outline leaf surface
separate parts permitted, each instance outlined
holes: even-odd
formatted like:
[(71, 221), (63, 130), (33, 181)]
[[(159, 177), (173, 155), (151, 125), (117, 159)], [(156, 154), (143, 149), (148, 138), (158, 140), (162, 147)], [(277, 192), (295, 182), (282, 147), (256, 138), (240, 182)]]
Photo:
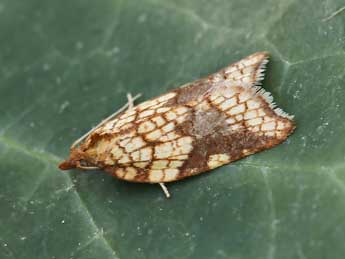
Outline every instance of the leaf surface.
[[(345, 130), (345, 13), (341, 13), (326, 22), (321, 21), (343, 5), (341, 0), (314, 1), (280, 0), (209, 1), (155, 0), (130, 1), (38, 0), (22, 1), (0, 0), (0, 170), (2, 177), (0, 183), (0, 258), (129, 258), (230, 258), (234, 259), (283, 258), (344, 258), (345, 214)], [(211, 73), (251, 53), (265, 50), (269, 51), (272, 57), (263, 86), (271, 92), (279, 106), (296, 117), (297, 130), (284, 144), (202, 175), (168, 185), (173, 197), (167, 200), (158, 186), (121, 182), (100, 171), (92, 172), (73, 171), (66, 173), (57, 170), (57, 164), (67, 156), (70, 143), (126, 102), (126, 93), (143, 93), (142, 101), (160, 94), (180, 85)]]

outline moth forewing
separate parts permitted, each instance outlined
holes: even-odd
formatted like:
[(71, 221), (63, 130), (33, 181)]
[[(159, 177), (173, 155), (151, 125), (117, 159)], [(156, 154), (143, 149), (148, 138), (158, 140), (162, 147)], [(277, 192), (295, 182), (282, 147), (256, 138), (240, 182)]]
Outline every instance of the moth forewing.
[(291, 134), (295, 127), (291, 116), (276, 107), (270, 94), (260, 87), (268, 57), (267, 52), (258, 52), (243, 59), (207, 77), (185, 85), (160, 96), (142, 103), (117, 115), (91, 132), (79, 146), (72, 147), (70, 158), (60, 165), (60, 169), (81, 168), (86, 165), (101, 168), (118, 178), (128, 181), (147, 183), (161, 183), (174, 181), (204, 172), (281, 143)]

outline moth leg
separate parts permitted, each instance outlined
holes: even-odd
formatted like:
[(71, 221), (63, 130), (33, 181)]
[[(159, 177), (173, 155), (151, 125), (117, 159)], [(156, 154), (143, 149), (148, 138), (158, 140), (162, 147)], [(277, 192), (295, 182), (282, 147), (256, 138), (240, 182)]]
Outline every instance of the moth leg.
[(132, 110), (134, 106), (134, 99), (131, 94), (132, 93), (127, 93), (127, 99), (128, 107), (128, 111)]
[(87, 170), (95, 170), (99, 169), (99, 167), (95, 167), (89, 166), (91, 167), (87, 166), (81, 166), (81, 165), (77, 167), (78, 169)]
[(141, 94), (138, 94), (133, 97), (129, 94), (127, 95), (128, 101), (128, 102), (118, 110), (114, 113), (109, 116), (105, 119), (101, 121), (98, 125), (94, 127), (78, 139), (71, 145), (71, 148), (73, 148), (76, 146), (95, 130), (103, 125), (112, 119), (120, 113), (124, 111), (128, 108), (131, 107), (133, 108), (133, 102), (141, 96)]
[(164, 183), (159, 183), (159, 184), (167, 198), (170, 198), (170, 194), (167, 188)]
[(99, 167), (93, 166), (85, 166), (81, 165), (79, 161), (78, 160), (76, 167), (83, 170), (95, 170), (99, 169)]

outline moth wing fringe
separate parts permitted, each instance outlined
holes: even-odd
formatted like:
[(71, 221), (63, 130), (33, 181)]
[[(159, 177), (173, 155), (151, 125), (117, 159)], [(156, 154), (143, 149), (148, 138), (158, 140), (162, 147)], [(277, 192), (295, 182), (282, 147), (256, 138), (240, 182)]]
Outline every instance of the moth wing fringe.
[(269, 58), (267, 53), (265, 57), (262, 61), (256, 71), (256, 79), (254, 85), (251, 87), (253, 87), (255, 91), (255, 95), (258, 96), (262, 97), (268, 104), (270, 108), (274, 111), (276, 115), (292, 120), (295, 117), (292, 115), (290, 115), (282, 110), (282, 109), (277, 107), (276, 103), (274, 102), (273, 97), (270, 92), (266, 91), (262, 86), (262, 82), (264, 78), (266, 67), (269, 61)]

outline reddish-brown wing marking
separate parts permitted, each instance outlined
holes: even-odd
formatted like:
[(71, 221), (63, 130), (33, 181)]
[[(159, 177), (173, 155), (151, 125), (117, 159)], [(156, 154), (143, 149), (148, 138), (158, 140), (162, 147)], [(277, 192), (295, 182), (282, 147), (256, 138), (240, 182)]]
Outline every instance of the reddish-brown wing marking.
[(282, 142), (293, 131), (294, 127), (291, 117), (279, 109), (274, 107), (270, 94), (261, 89), (258, 85), (263, 76), (264, 66), (267, 62), (267, 53), (256, 53), (208, 77), (186, 85), (161, 96), (143, 103), (131, 110), (120, 114), (114, 119), (92, 132), (78, 148), (72, 148), (70, 158), (62, 164), (61, 169), (78, 167), (82, 164), (90, 164), (102, 168), (118, 178), (130, 181), (156, 183), (175, 181), (185, 177), (204, 172), (256, 152), (269, 148)]
[[(183, 165), (193, 147), (192, 144), (194, 138), (181, 134), (178, 126), (192, 117), (192, 111), (189, 107), (180, 105), (168, 107), (162, 107), (161, 104), (151, 106), (147, 102), (142, 105), (137, 106), (134, 111), (122, 115), (114, 126), (111, 121), (103, 127), (96, 130), (92, 137), (88, 139), (88, 148), (83, 151), (84, 159), (93, 164), (98, 165), (117, 177), (128, 181), (147, 182), (155, 183), (158, 182), (167, 182), (175, 180), (180, 172), (179, 168)], [(132, 119), (133, 114), (135, 114), (136, 119)]]

